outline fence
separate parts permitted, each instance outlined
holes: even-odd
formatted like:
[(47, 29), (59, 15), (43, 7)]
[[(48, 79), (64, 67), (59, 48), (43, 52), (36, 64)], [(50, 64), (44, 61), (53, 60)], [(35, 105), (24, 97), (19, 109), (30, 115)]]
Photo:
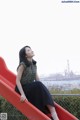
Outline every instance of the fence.
[[(52, 96), (55, 102), (56, 102), (67, 110), (74, 115), (79, 119), (80, 119), (80, 94), (52, 94)], [(13, 119), (17, 120), (21, 120), (27, 118), (14, 107), (3, 98), (0, 96), (0, 117), (3, 117), (4, 119), (5, 120), (15, 120)], [(7, 117), (6, 115), (7, 112)]]
[(75, 116), (80, 120), (80, 94), (52, 94), (52, 96), (54, 100), (55, 101), (60, 105), (71, 113)]

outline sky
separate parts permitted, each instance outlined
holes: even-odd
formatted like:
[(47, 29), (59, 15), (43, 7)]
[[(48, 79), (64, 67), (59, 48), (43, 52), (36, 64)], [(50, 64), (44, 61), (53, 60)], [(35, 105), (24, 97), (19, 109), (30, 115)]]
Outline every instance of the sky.
[(69, 61), (70, 68), (70, 72), (71, 70), (76, 73), (80, 74), (80, 23), (80, 3), (61, 3), (61, 0), (0, 0), (0, 56), (3, 57), (9, 70), (10, 70), (16, 74), (16, 69), (18, 65), (19, 59), (18, 55), (19, 51), (23, 46), (28, 45), (32, 48), (35, 54), (34, 58), (37, 62), (38, 74), (41, 75), (46, 75), (56, 73), (64, 73), (64, 72), (67, 68), (67, 61)]

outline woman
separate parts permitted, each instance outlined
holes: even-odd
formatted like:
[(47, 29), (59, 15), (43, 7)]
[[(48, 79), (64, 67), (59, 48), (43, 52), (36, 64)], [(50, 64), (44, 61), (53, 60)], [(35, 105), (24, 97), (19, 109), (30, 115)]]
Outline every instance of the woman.
[(25, 46), (20, 50), (19, 55), (19, 65), (17, 69), (16, 85), (15, 90), (15, 91), (21, 95), (20, 100), (21, 102), (25, 102), (23, 101), (28, 100), (30, 102), (40, 110), (44, 113), (47, 114), (51, 113), (52, 119), (56, 120), (60, 120), (59, 119), (56, 112), (53, 101), (53, 99), (52, 99), (50, 94), (48, 90), (39, 80), (38, 74), (37, 73), (37, 69), (36, 62), (37, 61), (33, 60), (34, 53), (31, 48), (30, 46)]

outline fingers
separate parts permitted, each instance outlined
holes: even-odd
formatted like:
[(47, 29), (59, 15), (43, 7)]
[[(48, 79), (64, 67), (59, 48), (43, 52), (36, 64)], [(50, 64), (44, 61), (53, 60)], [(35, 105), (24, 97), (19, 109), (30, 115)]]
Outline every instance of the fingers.
[(22, 99), (21, 97), (20, 101), (23, 102), (27, 99)]
[(22, 102), (23, 102), (27, 99), (22, 97), (21, 97), (20, 100)]
[(20, 101), (23, 102), (26, 100), (28, 101), (26, 97), (27, 96), (21, 95)]

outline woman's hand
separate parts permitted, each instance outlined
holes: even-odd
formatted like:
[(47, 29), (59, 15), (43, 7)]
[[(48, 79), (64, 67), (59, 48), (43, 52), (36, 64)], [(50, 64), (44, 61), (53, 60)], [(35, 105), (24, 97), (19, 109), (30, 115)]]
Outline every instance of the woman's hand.
[(22, 102), (24, 102), (26, 99), (28, 101), (25, 95), (21, 95), (20, 100)]

